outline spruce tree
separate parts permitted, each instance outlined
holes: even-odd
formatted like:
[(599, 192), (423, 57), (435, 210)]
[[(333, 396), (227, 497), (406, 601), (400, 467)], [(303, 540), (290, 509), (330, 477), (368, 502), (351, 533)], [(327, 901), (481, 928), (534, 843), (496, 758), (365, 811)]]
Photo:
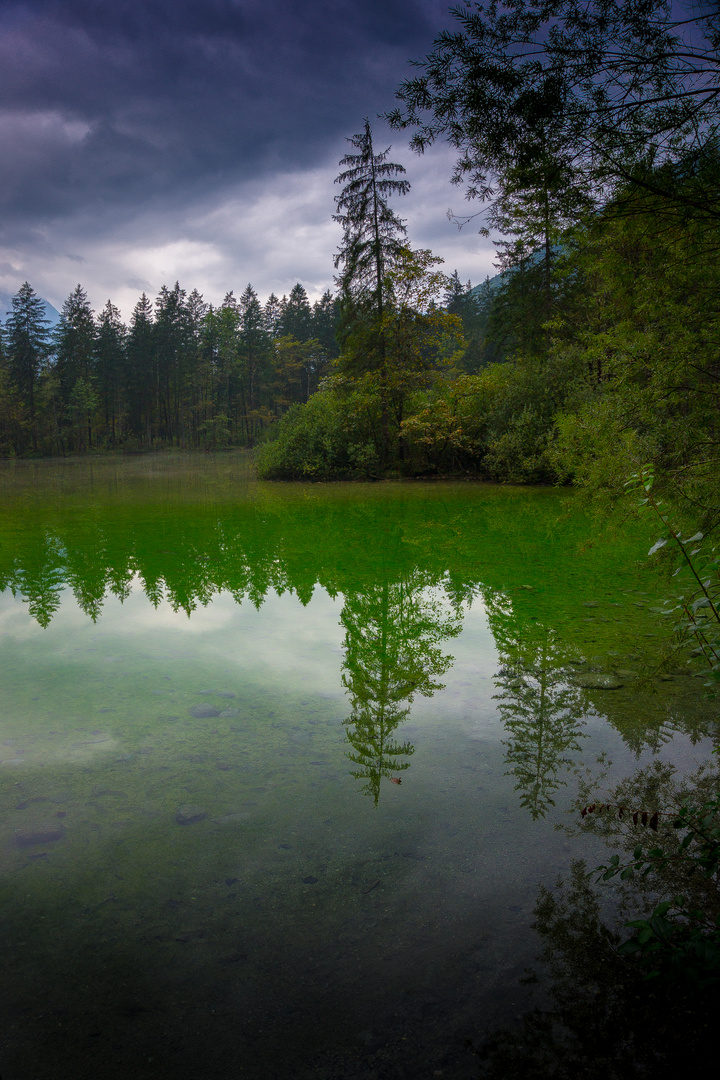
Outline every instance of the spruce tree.
[(265, 328), (263, 310), (252, 284), (248, 284), (240, 299), (241, 318), (240, 331), (240, 353), (243, 364), (247, 391), (247, 430), (248, 440), (252, 444), (255, 433), (259, 378), (268, 360), (270, 340)]
[(150, 449), (153, 439), (158, 391), (158, 372), (155, 358), (152, 303), (144, 292), (135, 306), (131, 318), (127, 344), (126, 377), (126, 392), (128, 404), (128, 418), (130, 428)]
[(228, 423), (234, 423), (237, 433), (238, 415), (238, 399), (241, 412), (245, 413), (243, 396), (244, 389), (240, 375), (240, 330), (242, 318), (241, 306), (231, 290), (225, 296), (221, 307), (215, 314), (217, 341), (217, 361), (216, 368), (218, 385), (216, 398), (217, 414), (224, 415), (228, 418)]
[(41, 367), (48, 354), (49, 343), (48, 332), (48, 323), (44, 313), (44, 303), (26, 281), (11, 300), (12, 310), (6, 322), (7, 369), (10, 383), (16, 388), (28, 411), (33, 451), (37, 452), (38, 447), (36, 413), (36, 389)]
[(186, 291), (176, 281), (173, 289), (163, 286), (155, 302), (154, 344), (158, 371), (160, 418), (162, 437), (171, 442), (181, 442), (184, 436), (183, 419), (183, 394), (188, 366), (188, 358), (192, 351), (192, 329), (188, 312)]
[(273, 292), (269, 296), (263, 309), (265, 330), (273, 338), (280, 336), (282, 332), (281, 327), (282, 318), (281, 301)]
[(95, 367), (106, 431), (114, 448), (116, 444), (117, 433), (117, 423), (122, 407), (122, 393), (125, 362), (125, 348), (126, 330), (117, 307), (108, 300), (98, 318), (96, 344)]
[(334, 259), (335, 267), (340, 270), (338, 284), (342, 293), (364, 306), (371, 305), (378, 320), (382, 319), (384, 308), (384, 279), (403, 243), (407, 233), (404, 223), (388, 205), (388, 197), (398, 194), (406, 194), (410, 186), (409, 181), (395, 179), (406, 172), (403, 166), (386, 161), (390, 148), (379, 154), (374, 153), (371, 127), (366, 117), (364, 130), (348, 140), (359, 153), (346, 155), (339, 164), (346, 169), (336, 178), (336, 183), (343, 185), (341, 194), (335, 198), (337, 212), (333, 218), (342, 225), (344, 232), (342, 244)]
[(79, 283), (63, 304), (60, 322), (55, 330), (56, 369), (59, 379), (63, 401), (67, 402), (74, 386), (78, 379), (83, 378), (88, 385), (93, 380), (96, 331), (93, 313), (84, 289)]
[(336, 331), (339, 319), (339, 300), (327, 289), (319, 300), (315, 301), (312, 310), (312, 337), (318, 340), (329, 359), (338, 356), (338, 347), (336, 337)]
[(95, 367), (96, 329), (94, 316), (84, 289), (79, 283), (66, 300), (61, 311), (61, 319), (54, 333), (56, 358), (55, 365), (64, 417), (70, 423), (71, 437), (76, 449), (84, 450), (86, 437), (88, 450), (92, 445), (92, 422), (97, 403), (95, 388)]
[(333, 218), (343, 226), (343, 241), (333, 263), (340, 272), (337, 281), (345, 310), (345, 339), (360, 330), (367, 332), (362, 347), (354, 350), (356, 359), (362, 353), (364, 369), (375, 369), (379, 377), (383, 464), (387, 462), (389, 447), (389, 420), (386, 345), (382, 322), (386, 306), (385, 279), (401, 252), (406, 235), (405, 224), (388, 205), (389, 196), (408, 193), (409, 181), (397, 178), (405, 173), (404, 166), (387, 161), (390, 147), (378, 155), (374, 152), (371, 127), (366, 117), (363, 131), (348, 140), (359, 153), (346, 155), (339, 163), (344, 169), (335, 181), (343, 186), (341, 194), (335, 198), (337, 212)]
[(282, 312), (281, 327), (281, 336), (289, 335), (301, 342), (305, 342), (313, 336), (312, 329), (312, 312), (305, 288), (298, 282), (292, 289)]

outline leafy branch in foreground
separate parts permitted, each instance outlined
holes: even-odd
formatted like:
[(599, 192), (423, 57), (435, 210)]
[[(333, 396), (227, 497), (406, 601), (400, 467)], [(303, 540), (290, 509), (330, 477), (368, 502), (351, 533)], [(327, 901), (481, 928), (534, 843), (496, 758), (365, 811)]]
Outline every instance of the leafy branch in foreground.
[[(715, 797), (699, 805), (684, 802), (672, 821), (672, 828), (685, 832), (675, 851), (669, 851), (661, 846), (656, 846), (645, 853), (641, 844), (633, 849), (633, 860), (621, 865), (618, 854), (611, 857), (608, 866), (597, 867), (603, 881), (607, 881), (619, 874), (624, 881), (638, 872), (644, 877), (653, 872), (661, 872), (673, 862), (681, 864), (687, 875), (699, 871), (709, 877), (717, 873), (720, 860), (720, 798)], [(660, 816), (660, 811), (630, 811), (626, 807), (609, 804), (591, 804), (581, 810), (581, 816), (610, 811), (621, 819), (626, 815), (631, 819), (634, 825), (646, 826), (657, 832)]]
[(680, 647), (693, 642), (692, 655), (705, 661), (710, 667), (710, 679), (706, 685), (713, 686), (720, 681), (720, 559), (714, 547), (703, 552), (701, 545), (705, 535), (699, 531), (688, 537), (683, 537), (681, 528), (672, 522), (666, 503), (654, 495), (655, 476), (652, 465), (646, 464), (625, 483), (626, 488), (644, 493), (639, 505), (654, 512), (664, 526), (664, 533), (651, 548), (648, 554), (653, 555), (672, 541), (681, 556), (681, 562), (673, 574), (689, 580), (690, 590), (652, 610), (665, 616), (675, 616), (674, 628)]
[[(618, 948), (619, 955), (635, 958), (642, 968), (646, 979), (662, 976), (675, 980), (681, 978), (701, 988), (720, 981), (720, 899), (718, 892), (720, 857), (720, 796), (714, 794), (706, 799), (691, 799), (687, 794), (675, 811), (631, 811), (625, 806), (614, 803), (591, 804), (582, 808), (581, 816), (588, 821), (591, 815), (616, 818), (620, 822), (632, 822), (633, 830), (640, 826), (661, 833), (660, 842), (647, 850), (642, 843), (634, 845), (631, 859), (624, 861), (615, 853), (606, 864), (595, 868), (596, 880), (607, 882), (617, 878), (626, 883), (638, 875), (641, 880), (654, 876), (650, 884), (655, 888), (678, 886), (678, 893), (657, 903), (648, 916), (631, 920), (624, 925), (634, 934)], [(694, 887), (693, 879), (701, 881), (700, 888)]]

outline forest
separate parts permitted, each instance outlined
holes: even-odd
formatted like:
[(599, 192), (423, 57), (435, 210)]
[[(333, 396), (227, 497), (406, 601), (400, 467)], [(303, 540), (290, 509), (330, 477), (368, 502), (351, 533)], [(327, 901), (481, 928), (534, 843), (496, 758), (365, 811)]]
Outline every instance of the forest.
[(263, 304), (250, 284), (238, 299), (230, 291), (217, 309), (178, 284), (138, 300), (127, 328), (111, 301), (95, 316), (80, 285), (67, 297), (58, 326), (49, 334), (40, 299), (26, 282), (13, 299), (0, 347), (0, 455), (10, 457), (259, 446), (258, 469), (264, 479), (307, 480), (461, 476), (511, 483), (578, 483), (596, 491), (618, 492), (631, 474), (648, 465), (703, 522), (711, 517), (717, 486), (715, 429), (720, 385), (717, 267), (720, 172), (718, 93), (720, 22), (711, 12), (675, 23), (669, 5), (647, 0), (586, 5), (569, 0), (546, 5), (517, 1), (454, 11), (454, 23), (396, 92), (399, 104), (386, 118), (417, 152), (443, 139), (458, 150), (454, 179), (479, 213), (455, 222), (496, 237), (498, 275), (475, 287), (447, 274), (431, 251), (413, 248), (397, 208), (410, 186), (403, 168), (375, 146), (369, 119), (353, 137), (337, 178), (336, 219), (344, 233), (335, 257), (335, 286), (312, 305), (302, 284)]
[(96, 317), (80, 284), (64, 302), (59, 323), (51, 333), (41, 300), (27, 281), (14, 297), (4, 329), (0, 367), (0, 453), (7, 457), (79, 454), (106, 450), (130, 452), (171, 447), (210, 449), (232, 446), (252, 446), (260, 434), (294, 402), (304, 402), (314, 393), (337, 351), (334, 338), (337, 306), (329, 291), (312, 305), (299, 282), (282, 300), (272, 294), (263, 305), (250, 284), (238, 299), (230, 291), (217, 309), (206, 303), (196, 289), (188, 293), (178, 285), (162, 288), (154, 303), (144, 294), (138, 300), (127, 328), (110, 300)]

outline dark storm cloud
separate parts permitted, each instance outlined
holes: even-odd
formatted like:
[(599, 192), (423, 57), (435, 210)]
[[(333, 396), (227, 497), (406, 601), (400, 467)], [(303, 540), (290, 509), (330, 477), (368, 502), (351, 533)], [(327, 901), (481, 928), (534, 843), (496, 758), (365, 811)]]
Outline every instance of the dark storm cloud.
[(391, 106), (393, 88), (406, 69), (407, 57), (425, 52), (436, 32), (447, 21), (446, 4), (420, 0), (324, 1), (312, 3), (278, 0), (271, 5), (253, 0), (64, 0), (57, 2), (4, 3), (0, 12), (0, 129), (4, 149), (0, 171), (1, 222), (7, 239), (19, 240), (24, 230), (82, 211), (87, 220), (132, 216), (140, 205), (180, 204), (244, 179), (311, 167), (341, 135), (358, 131), (363, 116)]

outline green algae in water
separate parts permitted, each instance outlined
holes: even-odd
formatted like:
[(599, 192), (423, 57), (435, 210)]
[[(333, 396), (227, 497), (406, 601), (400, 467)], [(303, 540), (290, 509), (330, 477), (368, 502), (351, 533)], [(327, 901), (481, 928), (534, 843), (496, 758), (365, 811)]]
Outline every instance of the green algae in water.
[[(458, 484), (285, 486), (254, 483), (242, 455), (195, 458), (178, 455), (130, 461), (23, 465), (2, 470), (0, 645), (3, 679), (0, 778), (4, 930), (7, 1069), (36, 1078), (330, 1075), (342, 1066), (362, 1076), (368, 1054), (414, 1076), (419, 1061), (474, 1074), (463, 1043), (522, 1005), (516, 979), (536, 949), (530, 925), (536, 886), (594, 848), (569, 844), (553, 827), (573, 801), (572, 769), (607, 749), (621, 771), (658, 753), (687, 767), (705, 755), (717, 714), (693, 678), (646, 679), (659, 637), (649, 606), (660, 589), (641, 562), (649, 544), (640, 525), (618, 542), (586, 549), (590, 527), (567, 492)], [(603, 690), (601, 675), (623, 685)]]

